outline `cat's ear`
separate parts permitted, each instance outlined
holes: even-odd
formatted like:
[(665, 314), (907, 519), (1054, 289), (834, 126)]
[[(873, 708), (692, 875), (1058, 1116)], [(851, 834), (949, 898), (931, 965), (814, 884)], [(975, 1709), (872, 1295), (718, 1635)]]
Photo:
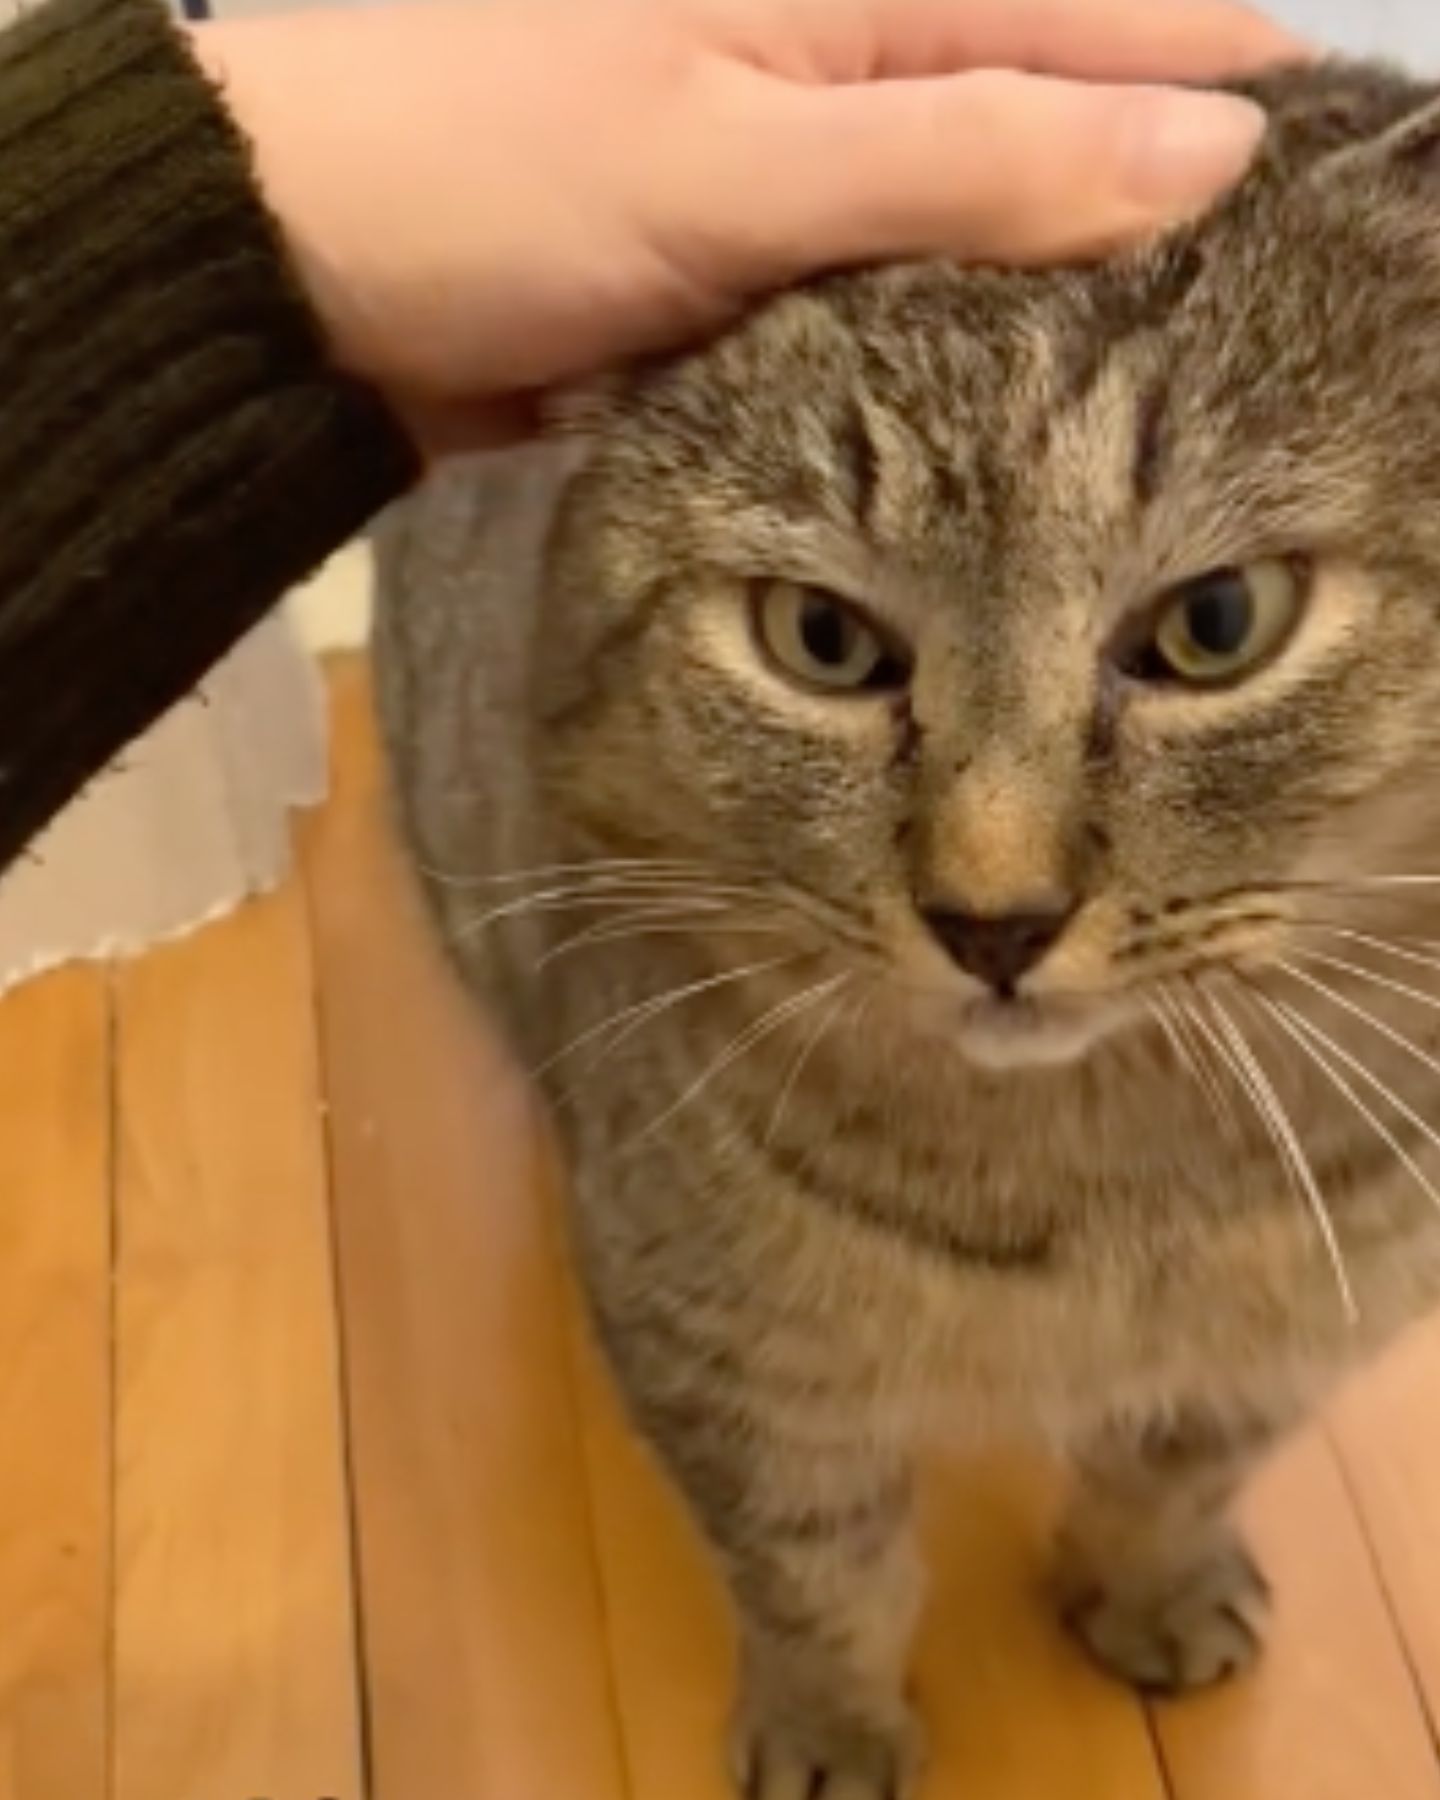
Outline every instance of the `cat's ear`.
[(1387, 64), (1343, 59), (1326, 59), (1276, 70), (1234, 85), (1235, 90), (1263, 106), (1269, 122), (1263, 160), (1282, 176), (1297, 176), (1375, 155), (1380, 142), (1402, 128), (1415, 126), (1434, 100), (1440, 100), (1440, 87), (1418, 80)]
[(1325, 166), (1329, 173), (1381, 176), (1388, 184), (1431, 197), (1440, 218), (1440, 96), (1423, 104), (1373, 138), (1332, 155)]
[(542, 419), (547, 434), (584, 442), (599, 436), (620, 410), (633, 384), (633, 377), (621, 368), (593, 376), (547, 395), (542, 405)]

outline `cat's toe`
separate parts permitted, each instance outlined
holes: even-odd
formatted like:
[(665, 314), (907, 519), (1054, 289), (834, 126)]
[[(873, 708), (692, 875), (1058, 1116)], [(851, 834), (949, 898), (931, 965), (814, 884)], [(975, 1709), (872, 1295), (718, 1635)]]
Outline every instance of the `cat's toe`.
[(821, 1726), (797, 1718), (745, 1723), (736, 1729), (733, 1751), (735, 1781), (742, 1800), (911, 1800), (921, 1759), (918, 1729), (908, 1722), (891, 1728)]
[(1083, 1577), (1072, 1571), (1062, 1582), (1062, 1615), (1068, 1627), (1096, 1661), (1113, 1674), (1144, 1691), (1160, 1695), (1175, 1695), (1211, 1686), (1241, 1674), (1256, 1661), (1263, 1648), (1270, 1598), (1268, 1584), (1239, 1539), (1228, 1539), (1199, 1560), (1148, 1576)]

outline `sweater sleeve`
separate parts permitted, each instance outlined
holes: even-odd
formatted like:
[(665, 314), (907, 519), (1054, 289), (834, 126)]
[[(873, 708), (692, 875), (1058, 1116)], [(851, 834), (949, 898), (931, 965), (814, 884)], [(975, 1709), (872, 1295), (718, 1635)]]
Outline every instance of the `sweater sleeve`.
[(376, 395), (335, 368), (253, 182), (247, 150), (159, 0), (54, 0), (0, 37), (0, 868), (129, 740), (178, 699), (278, 597), (410, 482), (415, 453)]

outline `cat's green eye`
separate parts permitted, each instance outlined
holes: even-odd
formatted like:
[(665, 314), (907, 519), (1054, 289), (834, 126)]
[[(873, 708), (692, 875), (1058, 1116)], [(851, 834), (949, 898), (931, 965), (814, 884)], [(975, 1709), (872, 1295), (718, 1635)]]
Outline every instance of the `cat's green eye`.
[(1227, 685), (1263, 664), (1286, 643), (1300, 615), (1306, 595), (1306, 572), (1299, 560), (1274, 558), (1243, 566), (1215, 569), (1176, 588), (1162, 603), (1145, 638), (1126, 659), (1127, 672), (1143, 680), (1198, 686)]
[(771, 660), (788, 676), (809, 688), (847, 694), (884, 692), (903, 687), (909, 676), (908, 664), (857, 608), (825, 590), (782, 580), (759, 586), (753, 599), (756, 635)]

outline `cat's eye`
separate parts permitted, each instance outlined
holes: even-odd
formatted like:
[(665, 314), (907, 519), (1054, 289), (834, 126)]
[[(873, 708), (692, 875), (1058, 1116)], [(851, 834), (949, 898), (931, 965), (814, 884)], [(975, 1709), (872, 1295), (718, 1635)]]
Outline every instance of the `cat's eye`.
[(769, 658), (788, 676), (807, 687), (844, 694), (888, 692), (904, 686), (910, 675), (907, 660), (856, 607), (823, 589), (777, 580), (758, 587), (753, 600), (756, 635)]
[(1273, 558), (1207, 572), (1172, 591), (1152, 616), (1148, 632), (1124, 659), (1125, 671), (1142, 680), (1202, 687), (1228, 685), (1262, 665), (1283, 647), (1299, 618), (1307, 594), (1307, 570), (1298, 559)]

